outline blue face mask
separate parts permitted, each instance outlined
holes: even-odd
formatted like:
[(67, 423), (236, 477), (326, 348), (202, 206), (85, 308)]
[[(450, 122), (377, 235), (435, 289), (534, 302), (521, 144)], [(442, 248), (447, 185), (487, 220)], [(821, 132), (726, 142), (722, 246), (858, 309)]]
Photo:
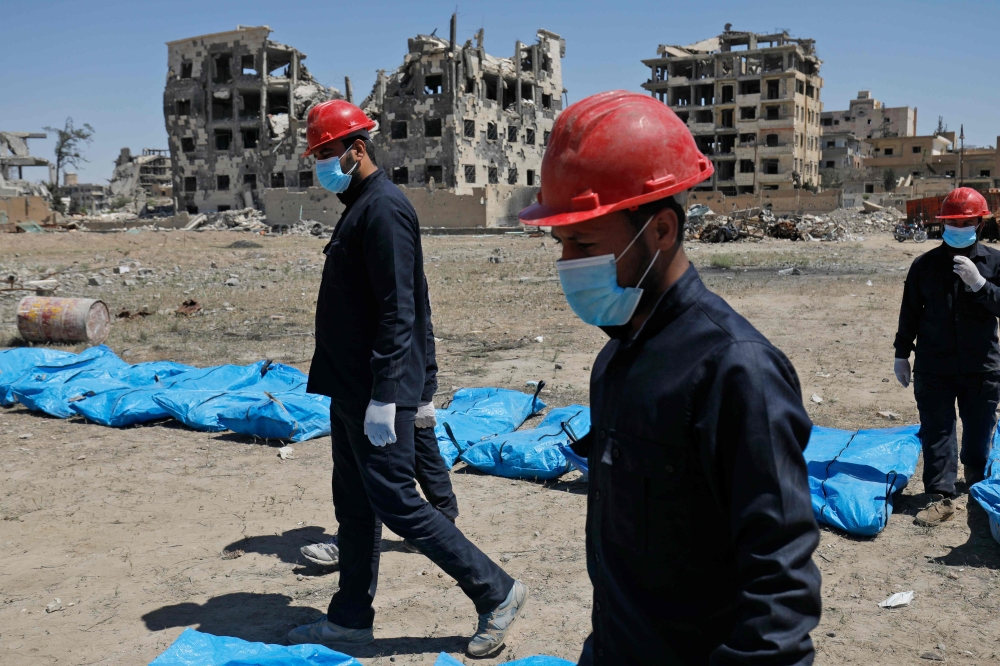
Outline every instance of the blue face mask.
[(945, 225), (943, 235), (944, 242), (951, 247), (958, 249), (969, 247), (977, 241), (977, 230), (976, 226), (962, 227), (958, 227), (950, 225)]
[[(622, 287), (617, 284), (616, 257), (612, 254), (557, 262), (557, 268), (566, 299), (572, 310), (586, 323), (597, 326), (619, 326), (629, 322), (639, 303), (643, 292), (640, 286), (659, 255), (658, 250), (636, 287)], [(618, 258), (625, 255), (651, 221), (652, 216)]]
[(347, 190), (350, 185), (352, 179), (351, 175), (359, 165), (356, 161), (354, 165), (347, 173), (343, 172), (340, 162), (343, 157), (349, 150), (339, 157), (332, 157), (322, 160), (316, 160), (315, 171), (318, 180), (321, 186), (331, 192), (336, 193), (341, 193)]

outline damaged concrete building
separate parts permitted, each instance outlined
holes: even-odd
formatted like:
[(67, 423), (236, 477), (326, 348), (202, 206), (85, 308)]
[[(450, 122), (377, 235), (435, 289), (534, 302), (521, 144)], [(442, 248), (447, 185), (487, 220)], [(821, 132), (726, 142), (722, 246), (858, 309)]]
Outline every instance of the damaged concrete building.
[(463, 44), (457, 43), (457, 18), (452, 15), (449, 40), (433, 35), (419, 35), (408, 40), (408, 51), (401, 66), (392, 73), (379, 72), (373, 91), (361, 106), (380, 123), (380, 133), (374, 138), (378, 159), (394, 182), (402, 186), (446, 188), (458, 195), (470, 195), (486, 186), (518, 188), (517, 199), (530, 200), (539, 186), (542, 156), (553, 124), (564, 106), (561, 62), (565, 54), (565, 40), (554, 32), (538, 29), (534, 45), (515, 41), (512, 58), (499, 58), (486, 53), (482, 29)]
[(651, 76), (642, 86), (686, 121), (701, 151), (712, 159), (716, 171), (712, 179), (695, 188), (732, 195), (819, 186), (821, 91), (824, 82), (819, 73), (822, 62), (816, 55), (815, 40), (793, 38), (785, 31), (768, 34), (734, 31), (728, 23), (721, 35), (685, 46), (659, 45), (656, 58), (641, 61), (650, 68)]
[(56, 215), (51, 208), (52, 195), (46, 185), (26, 180), (25, 168), (46, 168), (47, 183), (55, 182), (55, 166), (46, 159), (31, 155), (28, 144), (29, 139), (44, 139), (48, 136), (44, 133), (0, 131), (0, 227), (29, 222), (45, 224), (56, 222)]
[(309, 109), (317, 103), (342, 96), (337, 90), (319, 85), (304, 66), (305, 54), (293, 48), (267, 39), (272, 31), (268, 26), (248, 27), (239, 25), (236, 30), (168, 42), (168, 69), (164, 100), (164, 115), (169, 141), (173, 196), (179, 210), (194, 213), (260, 206), (260, 188), (304, 188), (313, 185), (313, 161), (299, 157), (305, 149), (305, 123)]

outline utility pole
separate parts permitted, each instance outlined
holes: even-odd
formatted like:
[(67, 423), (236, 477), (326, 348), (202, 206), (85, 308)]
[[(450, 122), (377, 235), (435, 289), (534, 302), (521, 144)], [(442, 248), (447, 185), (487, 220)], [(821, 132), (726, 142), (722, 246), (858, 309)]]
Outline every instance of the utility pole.
[(959, 187), (963, 187), (964, 177), (964, 124), (960, 124), (960, 160), (958, 178)]

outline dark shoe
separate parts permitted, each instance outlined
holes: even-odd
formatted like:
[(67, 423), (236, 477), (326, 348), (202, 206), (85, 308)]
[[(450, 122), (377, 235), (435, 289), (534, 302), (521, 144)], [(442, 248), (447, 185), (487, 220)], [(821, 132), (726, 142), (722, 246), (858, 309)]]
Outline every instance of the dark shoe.
[(411, 553), (420, 553), (420, 551), (413, 543), (408, 540), (404, 539), (403, 544), (406, 550)]
[(939, 494), (931, 494), (932, 501), (921, 511), (916, 515), (915, 521), (918, 525), (928, 527), (936, 526), (952, 518), (955, 512), (955, 508), (952, 499)]
[(968, 465), (964, 465), (964, 475), (967, 487), (969, 487), (984, 480), (985, 478), (985, 470)]

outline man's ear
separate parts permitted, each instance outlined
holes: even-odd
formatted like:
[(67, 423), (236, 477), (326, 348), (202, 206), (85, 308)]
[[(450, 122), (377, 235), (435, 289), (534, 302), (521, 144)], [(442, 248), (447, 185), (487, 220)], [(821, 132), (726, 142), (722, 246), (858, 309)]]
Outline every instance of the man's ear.
[(353, 143), (351, 148), (352, 156), (357, 162), (361, 162), (367, 154), (367, 149), (363, 139), (357, 138)]
[(650, 226), (654, 228), (656, 236), (656, 246), (660, 251), (665, 253), (670, 251), (677, 245), (679, 229), (679, 221), (674, 210), (668, 207), (664, 207), (655, 215)]

